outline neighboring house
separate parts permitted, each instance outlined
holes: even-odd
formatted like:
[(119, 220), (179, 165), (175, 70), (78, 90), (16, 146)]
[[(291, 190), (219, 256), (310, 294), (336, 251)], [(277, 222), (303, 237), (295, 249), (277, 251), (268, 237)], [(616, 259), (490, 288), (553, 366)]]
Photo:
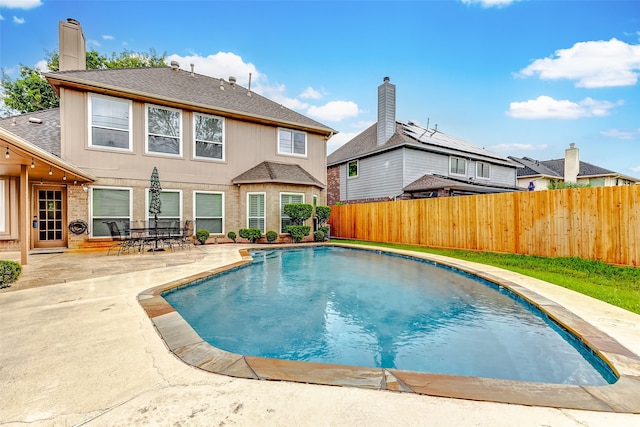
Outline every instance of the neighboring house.
[(593, 187), (631, 185), (640, 183), (639, 179), (628, 176), (588, 163), (579, 160), (579, 150), (572, 142), (569, 148), (565, 150), (565, 158), (541, 161), (525, 157), (521, 158), (510, 156), (510, 159), (521, 164), (525, 167), (518, 170), (518, 186), (532, 191), (545, 190), (557, 183), (567, 183)]
[(386, 76), (378, 89), (378, 122), (373, 125), (329, 155), (327, 163), (327, 177), (328, 181), (327, 198), (329, 204), (341, 203), (355, 203), (412, 198), (437, 197), (457, 195), (521, 191), (516, 185), (516, 171), (520, 165), (506, 158), (470, 143), (445, 134), (436, 129), (424, 128), (410, 122), (400, 122), (395, 120), (395, 87)]
[[(45, 73), (45, 77), (60, 96), (60, 108), (0, 120), (0, 142), (8, 152), (0, 161), (0, 199), (3, 203), (0, 218), (0, 250), (21, 250), (24, 264), (29, 250), (36, 248), (87, 248), (107, 245), (111, 237), (104, 221), (148, 221), (150, 176), (154, 166), (158, 168), (162, 189), (162, 212), (159, 219), (196, 222), (194, 228), (210, 230), (212, 240), (223, 241), (229, 231), (252, 227), (283, 233), (289, 219), (281, 211), (285, 203), (326, 204), (326, 145), (334, 130), (236, 84), (235, 78), (217, 79), (179, 69), (179, 64), (157, 68), (85, 70), (85, 39), (79, 23), (71, 19), (59, 24), (60, 72)], [(74, 220), (86, 221), (87, 233), (77, 235), (70, 232), (69, 225)]]

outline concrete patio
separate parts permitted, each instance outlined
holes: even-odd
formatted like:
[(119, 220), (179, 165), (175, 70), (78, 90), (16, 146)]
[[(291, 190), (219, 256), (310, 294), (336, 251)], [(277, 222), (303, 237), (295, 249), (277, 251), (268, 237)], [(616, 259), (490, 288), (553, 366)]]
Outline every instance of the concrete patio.
[[(248, 245), (230, 244), (201, 246), (173, 253), (135, 254), (107, 257), (106, 252), (42, 254), (31, 256), (20, 280), (10, 288), (0, 291), (0, 399), (0, 425), (230, 425), (427, 425), (434, 426), (470, 425), (479, 426), (640, 426), (640, 415), (531, 406), (445, 398), (377, 390), (234, 378), (204, 371), (185, 364), (168, 349), (136, 297), (146, 289), (240, 261), (240, 251)], [(485, 268), (493, 275), (514, 281), (568, 309), (616, 340), (636, 355), (640, 355), (640, 316), (550, 284), (494, 268)], [(13, 259), (19, 254), (3, 253), (1, 259)]]

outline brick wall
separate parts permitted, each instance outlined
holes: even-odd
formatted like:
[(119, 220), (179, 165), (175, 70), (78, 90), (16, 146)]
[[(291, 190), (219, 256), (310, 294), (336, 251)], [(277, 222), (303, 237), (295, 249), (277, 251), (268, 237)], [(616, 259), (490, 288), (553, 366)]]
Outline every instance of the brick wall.
[(327, 169), (327, 205), (330, 206), (340, 201), (340, 165), (336, 166), (332, 166)]

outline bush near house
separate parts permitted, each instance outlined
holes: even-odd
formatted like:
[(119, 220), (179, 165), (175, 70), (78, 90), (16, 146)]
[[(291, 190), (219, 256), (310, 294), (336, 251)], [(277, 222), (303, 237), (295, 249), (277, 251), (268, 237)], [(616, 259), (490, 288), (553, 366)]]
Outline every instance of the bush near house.
[(256, 243), (254, 242), (262, 236), (262, 234), (261, 229), (257, 228), (244, 228), (239, 230), (239, 233), (240, 237), (247, 239), (252, 243)]
[(319, 229), (314, 234), (314, 239), (316, 242), (320, 242), (325, 240), (326, 235), (325, 232)]
[(204, 229), (200, 229), (196, 231), (196, 239), (200, 244), (204, 245), (209, 237), (210, 234), (208, 230)]
[(233, 241), (235, 244), (236, 242), (237, 234), (233, 231), (229, 231), (227, 235), (227, 237)]
[(4, 260), (0, 260), (0, 288), (4, 288), (9, 287), (17, 280), (21, 273), (22, 269), (21, 265), (17, 262)]
[(310, 234), (311, 227), (304, 225), (305, 221), (311, 217), (313, 213), (313, 206), (309, 204), (286, 204), (283, 209), (284, 213), (289, 216), (292, 223), (292, 225), (287, 226), (285, 231), (291, 235), (295, 243), (302, 241), (302, 239)]
[(275, 231), (270, 231), (272, 230), (266, 232), (266, 238), (269, 243), (272, 243), (277, 239), (278, 235)]

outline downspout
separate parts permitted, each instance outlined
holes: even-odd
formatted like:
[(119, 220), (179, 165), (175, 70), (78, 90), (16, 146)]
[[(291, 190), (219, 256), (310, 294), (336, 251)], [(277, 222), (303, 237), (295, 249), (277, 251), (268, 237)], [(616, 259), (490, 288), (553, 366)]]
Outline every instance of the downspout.
[(21, 215), (19, 215), (19, 231), (21, 259), (21, 265), (28, 265), (28, 255), (31, 239), (29, 226), (30, 222), (31, 212), (29, 208), (30, 204), (29, 197), (30, 192), (29, 188), (28, 169), (27, 165), (21, 165), (20, 178), (20, 184), (19, 182), (20, 191), (19, 202)]

